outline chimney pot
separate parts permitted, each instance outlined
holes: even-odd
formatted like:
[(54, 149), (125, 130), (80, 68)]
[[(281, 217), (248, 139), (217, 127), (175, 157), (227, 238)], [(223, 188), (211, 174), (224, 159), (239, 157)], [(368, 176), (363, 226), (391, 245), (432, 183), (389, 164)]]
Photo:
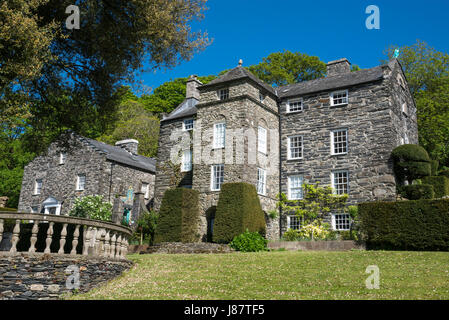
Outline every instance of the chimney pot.
[(194, 98), (197, 100), (201, 99), (200, 98), (200, 94), (197, 88), (202, 84), (198, 79), (196, 75), (191, 75), (187, 81), (186, 86), (186, 99), (193, 98)]

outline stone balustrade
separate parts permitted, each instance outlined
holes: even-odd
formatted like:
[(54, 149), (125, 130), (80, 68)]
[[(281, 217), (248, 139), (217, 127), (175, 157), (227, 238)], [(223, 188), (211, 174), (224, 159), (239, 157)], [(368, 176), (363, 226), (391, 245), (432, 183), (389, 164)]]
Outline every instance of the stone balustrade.
[[(28, 222), (33, 224), (29, 241), (28, 253), (36, 253), (36, 243), (38, 239), (39, 230), (43, 225), (48, 226), (46, 233), (45, 246), (43, 253), (68, 255), (73, 256), (77, 255), (99, 257), (108, 259), (119, 260), (125, 259), (128, 249), (128, 240), (132, 233), (130, 228), (120, 225), (108, 222), (75, 217), (44, 214), (19, 213), (15, 212), (0, 212), (0, 244), (4, 234), (5, 220), (10, 219), (15, 221), (14, 227), (12, 231), (10, 254), (14, 254), (18, 252), (17, 245), (21, 236), (21, 225)], [(72, 225), (73, 230), (70, 235), (71, 242), (71, 246), (66, 244), (66, 240), (68, 236), (69, 225)], [(54, 229), (55, 223), (63, 225), (60, 234), (54, 234)], [(77, 248), (81, 239), (82, 236), (82, 246), (80, 255), (77, 252)], [(55, 244), (59, 244), (57, 251), (54, 251)], [(51, 249), (53, 244), (53, 252)], [(70, 250), (66, 249), (70, 246)]]

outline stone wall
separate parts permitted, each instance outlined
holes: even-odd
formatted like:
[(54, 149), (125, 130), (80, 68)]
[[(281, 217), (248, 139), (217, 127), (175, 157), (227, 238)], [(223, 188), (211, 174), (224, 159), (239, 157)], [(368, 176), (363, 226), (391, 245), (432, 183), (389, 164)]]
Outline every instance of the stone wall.
[[(38, 156), (25, 167), (23, 177), (18, 212), (31, 212), (31, 207), (36, 207), (39, 212), (43, 212), (42, 204), (47, 198), (52, 197), (62, 203), (60, 215), (68, 214), (73, 205), (76, 198), (92, 195), (102, 195), (105, 200), (112, 203), (115, 195), (125, 195), (130, 186), (134, 192), (141, 191), (142, 182), (150, 183), (150, 197), (146, 200), (147, 204), (151, 199), (154, 192), (154, 174), (143, 171), (107, 160), (105, 154), (96, 150), (85, 142), (73, 138), (66, 141), (62, 140), (52, 143), (44, 154)], [(85, 175), (86, 179), (84, 191), (77, 191), (77, 178), (79, 174)], [(42, 189), (40, 194), (35, 194), (34, 190), (36, 179), (42, 179)], [(66, 158), (64, 163), (60, 164), (60, 152), (66, 152)]]
[(73, 291), (66, 286), (67, 279), (73, 285), (70, 281), (75, 275), (74, 271), (67, 270), (69, 266), (79, 271), (79, 287), (77, 292), (85, 292), (120, 275), (124, 271), (130, 268), (133, 264), (129, 261), (110, 261), (110, 260), (81, 257), (69, 257), (62, 255), (35, 253), (37, 254), (21, 254), (11, 255), (8, 253), (0, 253), (0, 300), (50, 300), (59, 299), (61, 295), (68, 294)]
[(354, 249), (365, 250), (365, 244), (360, 244), (354, 241), (350, 240), (342, 240), (340, 241), (274, 241), (268, 243), (268, 248), (272, 250), (284, 249), (287, 250), (315, 251), (345, 251)]

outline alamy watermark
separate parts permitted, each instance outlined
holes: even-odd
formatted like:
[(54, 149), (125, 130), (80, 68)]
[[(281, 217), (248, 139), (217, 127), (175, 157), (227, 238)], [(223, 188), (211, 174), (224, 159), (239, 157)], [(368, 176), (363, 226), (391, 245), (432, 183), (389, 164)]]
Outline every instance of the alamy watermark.
[(370, 5), (366, 7), (365, 13), (370, 15), (366, 18), (365, 25), (368, 30), (376, 29), (379, 30), (380, 28), (380, 10), (378, 6), (374, 5)]
[(378, 266), (376, 265), (371, 265), (366, 268), (365, 273), (370, 274), (366, 280), (365, 279), (365, 284), (367, 289), (379, 289), (380, 287), (380, 271)]
[(66, 268), (65, 273), (69, 275), (66, 280), (66, 288), (70, 290), (79, 289), (80, 285), (80, 268), (76, 265), (70, 265)]
[(70, 30), (75, 29), (80, 29), (80, 11), (78, 6), (74, 5), (70, 5), (66, 8), (65, 12), (66, 14), (70, 14), (70, 15), (66, 20), (66, 28)]

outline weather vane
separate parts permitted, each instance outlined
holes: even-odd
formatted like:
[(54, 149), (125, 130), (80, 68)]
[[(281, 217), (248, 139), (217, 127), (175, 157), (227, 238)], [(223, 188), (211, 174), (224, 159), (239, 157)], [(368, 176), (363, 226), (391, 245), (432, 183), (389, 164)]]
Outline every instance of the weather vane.
[(398, 58), (400, 52), (399, 49), (395, 49), (394, 52), (393, 56), (394, 58)]

